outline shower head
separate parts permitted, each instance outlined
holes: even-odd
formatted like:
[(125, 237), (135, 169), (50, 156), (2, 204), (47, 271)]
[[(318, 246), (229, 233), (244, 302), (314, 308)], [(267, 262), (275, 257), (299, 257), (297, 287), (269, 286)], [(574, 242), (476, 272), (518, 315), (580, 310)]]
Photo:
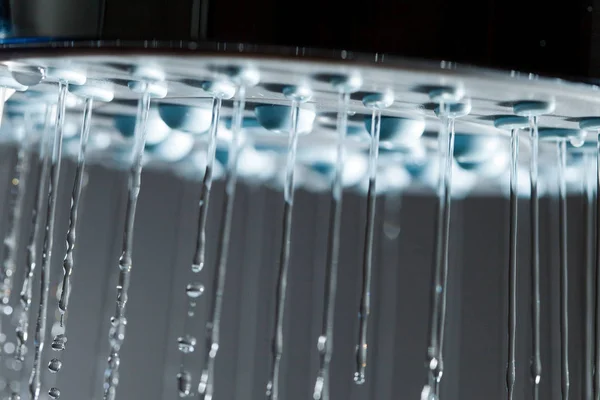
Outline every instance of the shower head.
[[(245, 107), (242, 119), (243, 148), (252, 149), (256, 156), (282, 163), (287, 150), (291, 105), (287, 87), (302, 87), (312, 93), (300, 106), (298, 116), (298, 148), (300, 153), (336, 148), (338, 99), (341, 81), (352, 82), (352, 93), (348, 93), (346, 148), (358, 157), (368, 158), (369, 136), (373, 118), (369, 103), (374, 96), (386, 96), (390, 99), (381, 110), (380, 149), (397, 155), (400, 165), (416, 164), (424, 156), (422, 148), (431, 155), (435, 148), (437, 133), (444, 117), (454, 121), (457, 137), (455, 155), (460, 167), (477, 179), (479, 169), (501, 178), (507, 165), (498, 160), (508, 157), (508, 145), (492, 148), (496, 144), (507, 143), (512, 120), (522, 119), (519, 128), (528, 129), (527, 118), (537, 117), (540, 127), (566, 130), (577, 129), (581, 121), (590, 121), (598, 110), (596, 86), (570, 81), (523, 76), (471, 67), (442, 68), (435, 64), (388, 57), (385, 63), (375, 62), (369, 55), (356, 53), (343, 59), (320, 51), (286, 58), (265, 48), (207, 45), (200, 49), (191, 44), (155, 43), (153, 50), (112, 42), (99, 41), (18, 45), (8, 45), (4, 57), (4, 80), (12, 79), (16, 67), (20, 71), (42, 71), (42, 82), (14, 94), (6, 103), (8, 117), (5, 130), (24, 122), (21, 116), (52, 102), (56, 81), (70, 82), (70, 92), (79, 97), (97, 82), (109, 88), (115, 99), (96, 104), (91, 137), (97, 132), (102, 136), (100, 153), (90, 149), (92, 159), (116, 166), (127, 162), (127, 149), (134, 135), (137, 94), (128, 88), (132, 81), (164, 86), (166, 96), (152, 100), (147, 126), (146, 163), (176, 171), (191, 166), (185, 160), (194, 148), (203, 148), (210, 137), (212, 88), (227, 83), (232, 90), (244, 87)], [(226, 149), (231, 138), (232, 115), (235, 97), (232, 91), (223, 98), (218, 133), (219, 148)], [(488, 176), (472, 187), (475, 192), (486, 193), (500, 190), (499, 181)], [(78, 114), (84, 107), (84, 101), (74, 101), (66, 106), (66, 120), (71, 124), (80, 124)], [(554, 158), (542, 150), (539, 169), (554, 165)], [(480, 149), (489, 149), (499, 159), (479, 168), (477, 162), (490, 157)], [(248, 86), (237, 78), (245, 74), (254, 78)], [(278, 181), (277, 175), (266, 176), (263, 172), (261, 179)], [(416, 182), (407, 189), (419, 189), (418, 177)], [(551, 146), (542, 140), (542, 149)], [(160, 149), (179, 149), (176, 153)], [(307, 157), (299, 157), (300, 165)], [(308, 163), (303, 168), (315, 168)], [(242, 178), (257, 178), (246, 174)]]

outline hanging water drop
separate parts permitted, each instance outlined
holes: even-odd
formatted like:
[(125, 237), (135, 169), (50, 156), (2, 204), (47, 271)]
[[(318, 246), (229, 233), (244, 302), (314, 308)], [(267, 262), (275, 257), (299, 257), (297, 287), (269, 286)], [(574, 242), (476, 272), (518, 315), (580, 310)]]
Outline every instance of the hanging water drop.
[(200, 387), (205, 390), (199, 390), (201, 399), (212, 398), (214, 388), (212, 384), (216, 356), (219, 346), (219, 340), (222, 306), (227, 268), (227, 257), (229, 250), (229, 244), (237, 179), (237, 168), (240, 134), (245, 104), (245, 89), (242, 85), (239, 89), (238, 98), (235, 102), (234, 107), (232, 133), (233, 135), (229, 150), (229, 156), (226, 175), (226, 183), (224, 205), (221, 217), (221, 234), (218, 239), (217, 250), (218, 259), (213, 281), (213, 291), (208, 319), (206, 326), (206, 349), (204, 369), (202, 375), (202, 381), (206, 384)]
[(585, 142), (587, 137), (587, 132), (583, 129), (580, 134), (570, 137), (569, 140), (572, 146), (578, 148), (584, 145)]
[[(470, 103), (453, 103), (447, 104), (442, 100), (436, 110), (441, 123), (438, 138), (438, 148), (439, 158), (437, 195), (438, 201), (436, 219), (436, 230), (432, 288), (431, 293), (429, 336), (427, 352), (428, 378), (427, 386), (435, 398), (439, 397), (439, 387), (444, 371), (443, 351), (446, 310), (447, 283), (449, 266), (448, 261), (449, 236), (451, 201), (451, 189), (455, 132), (454, 127), (455, 118), (468, 114), (470, 110)], [(442, 89), (434, 95), (445, 99), (446, 89)], [(453, 95), (454, 91), (449, 91), (447, 95)]]
[(583, 157), (583, 193), (585, 200), (585, 208), (584, 212), (585, 224), (585, 311), (584, 376), (583, 392), (585, 400), (593, 398), (594, 363), (594, 252), (594, 248), (595, 196), (595, 189), (593, 169), (595, 160), (592, 158), (590, 153), (586, 151)]
[(509, 195), (509, 251), (508, 274), (508, 352), (506, 370), (506, 383), (508, 399), (512, 399), (516, 374), (516, 355), (517, 311), (517, 273), (518, 239), (518, 168), (519, 146), (519, 130), (528, 127), (528, 118), (516, 116), (502, 116), (495, 119), (495, 126), (501, 128), (507, 128), (511, 129), (510, 158)]
[(10, 397), (10, 400), (21, 400), (21, 396), (17, 393), (15, 393), (13, 392)]
[(67, 338), (64, 334), (60, 334), (56, 336), (55, 336), (51, 344), (51, 348), (56, 351), (61, 351), (65, 349)]
[(52, 373), (56, 373), (60, 370), (62, 366), (62, 362), (58, 359), (55, 358), (51, 360), (48, 365), (48, 370)]
[[(211, 120), (209, 130), (207, 152), (207, 161), (202, 182), (199, 204), (199, 211), (196, 238), (196, 244), (192, 260), (191, 271), (196, 274), (203, 270), (205, 263), (206, 241), (206, 228), (213, 177), (217, 145), (217, 138), (220, 120), (222, 101), (231, 98), (235, 93), (236, 89), (234, 85), (226, 81), (206, 82), (201, 87), (212, 95)], [(196, 300), (203, 294), (205, 289), (203, 285), (193, 281), (186, 286), (186, 294), (188, 299), (187, 308), (187, 317), (184, 323), (184, 333), (188, 332), (190, 323), (195, 314)], [(181, 386), (183, 378), (189, 378), (189, 374), (182, 374), (186, 361), (185, 355), (195, 351), (196, 337), (186, 334), (178, 339), (178, 349), (182, 353), (181, 366), (181, 373), (177, 375), (178, 387), (180, 387), (179, 393), (181, 397)], [(188, 386), (192, 382), (185, 381)]]
[(56, 202), (58, 194), (58, 187), (60, 172), (65, 113), (65, 100), (68, 88), (68, 84), (61, 81), (59, 84), (59, 92), (58, 109), (56, 121), (54, 141), (50, 167), (50, 176), (48, 194), (48, 201), (46, 213), (46, 225), (43, 245), (40, 287), (41, 292), (39, 309), (35, 332), (35, 342), (34, 362), (29, 382), (29, 392), (32, 399), (37, 400), (40, 393), (41, 357), (45, 342), (48, 305), (48, 300), (50, 280), (50, 272), (56, 210)]
[(188, 297), (194, 299), (199, 297), (203, 294), (205, 290), (203, 285), (199, 283), (191, 283), (186, 286), (186, 293)]
[(345, 77), (336, 83), (340, 93), (337, 120), (337, 139), (335, 171), (332, 184), (329, 217), (324, 301), (321, 332), (317, 342), (317, 348), (319, 352), (319, 367), (313, 393), (313, 400), (329, 400), (329, 366), (333, 351), (333, 337), (335, 302), (337, 287), (337, 282), (340, 236), (340, 231), (342, 208), (343, 172), (345, 157), (344, 146), (347, 133), (348, 111), (350, 92), (357, 91), (362, 82), (358, 77), (354, 79), (356, 83), (348, 85), (348, 82), (353, 82), (352, 78)]
[(560, 243), (559, 247), (560, 257), (560, 330), (561, 352), (561, 384), (562, 400), (568, 400), (569, 396), (570, 377), (569, 376), (569, 351), (568, 335), (569, 331), (568, 312), (568, 267), (567, 244), (567, 194), (565, 173), (566, 171), (566, 140), (560, 140), (557, 145), (559, 164), (558, 168), (559, 190), (559, 233)]
[[(598, 273), (600, 270), (600, 212), (596, 212), (596, 247), (596, 263), (595, 268), (596, 272), (595, 287), (595, 336), (594, 341), (597, 347), (600, 342), (600, 273)], [(596, 208), (600, 202), (600, 125), (596, 129), (596, 172), (595, 176), (596, 186)], [(600, 367), (600, 351), (595, 351), (594, 366), (596, 372), (594, 375), (594, 393), (600, 393), (600, 373), (597, 373)]]
[(287, 285), (287, 278), (290, 261), (291, 239), (294, 192), (294, 172), (295, 168), (298, 138), (299, 104), (310, 99), (312, 94), (307, 88), (287, 87), (284, 92), (291, 101), (291, 112), (289, 130), (288, 148), (285, 172), (284, 191), (284, 203), (282, 233), (282, 239), (280, 247), (278, 276), (276, 290), (275, 321), (272, 339), (271, 364), (271, 370), (266, 393), (269, 400), (279, 400), (279, 375), (281, 359), (283, 352), (283, 327)]
[(516, 372), (516, 334), (517, 312), (517, 244), (518, 208), (518, 161), (519, 141), (518, 130), (513, 129), (511, 133), (511, 155), (510, 178), (510, 218), (509, 263), (508, 294), (509, 302), (509, 319), (508, 323), (509, 349), (507, 372), (508, 399), (512, 399)]
[(370, 310), (370, 294), (372, 270), (372, 259), (376, 201), (376, 181), (379, 152), (379, 147), (381, 123), (381, 110), (388, 107), (393, 103), (394, 99), (391, 93), (367, 95), (363, 100), (364, 105), (372, 110), (370, 133), (371, 139), (370, 143), (368, 175), (369, 179), (367, 198), (367, 209), (364, 242), (363, 247), (362, 272), (361, 280), (362, 284), (359, 311), (359, 323), (358, 342), (356, 348), (356, 363), (354, 377), (354, 382), (359, 385), (364, 383), (367, 364), (367, 353), (368, 349), (367, 338), (367, 333)]
[(186, 336), (178, 338), (178, 348), (182, 353), (187, 354), (194, 352), (196, 344), (196, 340), (193, 336), (187, 335)]
[(533, 357), (530, 370), (533, 386), (533, 396), (534, 400), (539, 399), (539, 385), (542, 369), (540, 344), (541, 346), (541, 313), (540, 306), (541, 302), (540, 289), (540, 266), (539, 243), (539, 209), (538, 186), (538, 154), (539, 150), (538, 117), (543, 114), (552, 112), (554, 107), (553, 103), (549, 103), (538, 101), (520, 101), (514, 104), (513, 110), (515, 114), (529, 118), (529, 125), (531, 146), (530, 165), (530, 201), (531, 261), (532, 324), (533, 346)]
[(539, 398), (539, 382), (541, 375), (541, 327), (540, 294), (539, 237), (539, 211), (538, 188), (538, 126), (536, 117), (531, 117), (531, 145), (530, 168), (530, 217), (532, 266), (532, 289), (533, 299), (532, 304), (533, 310), (533, 360), (531, 369), (534, 385), (534, 400)]
[(197, 273), (201, 272), (203, 268), (203, 266), (204, 265), (200, 264), (193, 263), (191, 267), (192, 272)]
[(74, 265), (74, 252), (76, 243), (78, 214), (79, 206), (83, 191), (84, 185), (86, 151), (89, 137), (94, 100), (91, 96), (86, 101), (83, 117), (78, 158), (71, 198), (71, 206), (69, 216), (69, 224), (66, 237), (67, 248), (63, 263), (63, 272), (62, 287), (58, 304), (58, 309), (61, 315), (60, 321), (62, 327), (64, 324), (64, 316), (67, 311), (71, 290), (71, 276)]
[(202, 186), (199, 203), (198, 227), (196, 241), (196, 245), (191, 268), (194, 273), (198, 273), (204, 268), (206, 247), (206, 227), (210, 197), (213, 180), (213, 173), (217, 143), (217, 136), (220, 120), (222, 100), (231, 98), (235, 93), (235, 87), (227, 82), (206, 82), (203, 88), (213, 95), (212, 108), (212, 119), (209, 132), (209, 138), (207, 152), (207, 162), (202, 182)]
[(12, 78), (21, 85), (28, 87), (37, 85), (45, 78), (46, 72), (44, 69), (37, 66), (18, 63), (14, 64), (11, 64), (9, 68)]
[(119, 274), (117, 286), (116, 307), (114, 316), (112, 317), (113, 327), (117, 326), (116, 337), (112, 331), (109, 334), (110, 352), (105, 373), (103, 400), (112, 400), (116, 395), (120, 362), (120, 349), (125, 337), (125, 328), (126, 322), (125, 318), (132, 265), (133, 241), (133, 233), (138, 199), (141, 186), (141, 180), (143, 161), (143, 157), (147, 133), (147, 126), (151, 96), (158, 97), (165, 97), (167, 93), (166, 87), (158, 82), (133, 81), (129, 83), (130, 89), (141, 95), (136, 116), (132, 160), (129, 171), (128, 190), (122, 246), (122, 252), (118, 262)]
[(50, 397), (53, 399), (57, 399), (59, 398), (61, 393), (59, 389), (54, 387), (48, 391), (49, 398)]

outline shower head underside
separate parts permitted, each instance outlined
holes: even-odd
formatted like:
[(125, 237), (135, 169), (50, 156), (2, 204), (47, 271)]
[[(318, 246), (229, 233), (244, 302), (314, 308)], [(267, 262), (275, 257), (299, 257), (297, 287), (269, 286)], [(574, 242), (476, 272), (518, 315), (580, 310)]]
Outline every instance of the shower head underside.
[[(496, 194), (507, 192), (510, 157), (510, 131), (517, 128), (522, 136), (530, 136), (534, 123), (539, 126), (540, 149), (539, 162), (542, 191), (554, 183), (557, 166), (556, 142), (568, 141), (567, 184), (570, 189), (580, 190), (582, 177), (588, 151), (595, 151), (596, 135), (586, 135), (600, 128), (593, 118), (600, 114), (598, 87), (513, 72), (497, 72), (457, 66), (451, 63), (416, 64), (388, 58), (385, 63), (347, 60), (325, 60), (298, 56), (292, 57), (264, 56), (241, 51), (220, 53), (166, 52), (153, 49), (132, 54), (121, 49), (108, 51), (101, 48), (69, 51), (14, 53), (0, 65), (0, 86), (17, 90), (6, 102), (1, 136), (5, 143), (21, 140), (29, 129), (42, 130), (45, 108), (57, 102), (57, 81), (68, 83), (65, 135), (65, 157), (76, 156), (85, 98), (95, 97), (87, 160), (114, 168), (127, 167), (135, 127), (137, 104), (146, 85), (155, 85), (161, 93), (151, 99), (145, 160), (146, 167), (168, 169), (182, 177), (201, 180), (206, 162), (206, 150), (213, 113), (211, 105), (217, 96), (222, 103), (217, 134), (216, 177), (222, 176), (226, 166), (232, 133), (233, 106), (243, 85), (245, 98), (238, 169), (242, 179), (281, 187), (291, 121), (292, 97), (289, 90), (308, 93), (299, 103), (298, 124), (297, 186), (316, 191), (329, 189), (335, 168), (340, 96), (348, 95), (347, 112), (346, 156), (343, 177), (345, 187), (365, 192), (373, 111), (381, 112), (378, 170), (378, 192), (429, 190), (437, 184), (437, 138), (441, 128), (453, 121), (455, 132), (453, 195)], [(523, 140), (519, 164), (527, 165), (529, 157), (529, 140)], [(520, 174), (523, 188), (529, 187), (527, 174)]]

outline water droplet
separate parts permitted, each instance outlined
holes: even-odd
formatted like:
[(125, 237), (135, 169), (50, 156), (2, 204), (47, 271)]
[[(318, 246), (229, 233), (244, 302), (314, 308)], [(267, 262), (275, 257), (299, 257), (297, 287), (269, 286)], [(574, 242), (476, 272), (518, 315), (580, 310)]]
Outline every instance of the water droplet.
[(327, 340), (326, 336), (322, 335), (318, 337), (318, 340), (317, 347), (320, 352), (324, 350), (326, 345)]
[(119, 349), (123, 342), (125, 337), (125, 332), (127, 321), (125, 318), (121, 318), (114, 321), (109, 330), (109, 341), (112, 347)]
[(189, 335), (185, 335), (184, 337), (179, 337), (178, 340), (178, 350), (186, 354), (194, 352), (196, 343), (196, 338), (193, 337)]
[(187, 285), (186, 290), (188, 297), (192, 298), (196, 298), (202, 295), (204, 291), (204, 287), (202, 284), (198, 283), (191, 283)]
[(313, 394), (313, 399), (316, 400), (321, 400), (324, 386), (324, 378), (319, 376), (316, 381), (315, 388)]
[(432, 372), (433, 371), (437, 368), (438, 364), (438, 360), (435, 356), (431, 358), (429, 362), (429, 368)]
[(19, 65), (11, 67), (11, 74), (12, 78), (20, 84), (26, 86), (34, 86), (38, 84), (43, 80), (45, 76), (45, 72), (40, 68), (35, 66), (23, 65)]
[(430, 386), (429, 385), (425, 385), (422, 390), (420, 400), (437, 400), (437, 397)]
[(578, 135), (570, 138), (570, 143), (575, 147), (581, 147), (585, 143), (586, 137), (586, 131), (583, 131), (583, 134)]
[(354, 377), (354, 381), (357, 385), (361, 385), (365, 383), (365, 377), (364, 373), (359, 372), (355, 372)]
[(48, 392), (48, 395), (53, 399), (58, 399), (60, 396), (60, 390), (57, 388), (52, 387)]
[(178, 392), (180, 397), (186, 397), (190, 395), (191, 391), (192, 382), (191, 381), (191, 376), (189, 372), (185, 371), (181, 371), (181, 372), (177, 374), (177, 378)]
[(217, 343), (212, 343), (210, 349), (209, 354), (208, 352), (209, 357), (214, 359), (215, 358), (219, 348), (219, 344)]
[(55, 336), (51, 345), (51, 348), (56, 351), (61, 351), (65, 349), (65, 346), (67, 341), (67, 337), (63, 334), (58, 334), (60, 335)]
[(12, 393), (10, 399), (11, 400), (21, 400), (21, 396), (17, 393)]
[(49, 362), (48, 367), (49, 371), (53, 373), (57, 373), (61, 368), (62, 366), (62, 362), (59, 360), (55, 358)]
[(201, 272), (203, 268), (203, 264), (192, 264), (191, 268), (192, 272), (197, 273)]

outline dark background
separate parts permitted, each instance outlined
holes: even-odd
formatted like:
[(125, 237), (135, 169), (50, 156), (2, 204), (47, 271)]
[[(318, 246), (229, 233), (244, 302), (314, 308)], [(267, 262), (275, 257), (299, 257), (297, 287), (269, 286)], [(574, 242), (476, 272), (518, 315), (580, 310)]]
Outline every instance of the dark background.
[(74, 38), (193, 40), (219, 41), (342, 49), (359, 51), (395, 53), (404, 56), (465, 63), (582, 79), (600, 77), (600, 48), (596, 45), (599, 29), (600, 3), (596, 0), (553, 1), (535, 0), (461, 0), (455, 1), (433, 0), (371, 0), (367, 2), (351, 2), (339, 0), (307, 0), (300, 2), (269, 0), (25, 0), (4, 0), (4, 10), (12, 9), (13, 34), (17, 36), (54, 36)]

